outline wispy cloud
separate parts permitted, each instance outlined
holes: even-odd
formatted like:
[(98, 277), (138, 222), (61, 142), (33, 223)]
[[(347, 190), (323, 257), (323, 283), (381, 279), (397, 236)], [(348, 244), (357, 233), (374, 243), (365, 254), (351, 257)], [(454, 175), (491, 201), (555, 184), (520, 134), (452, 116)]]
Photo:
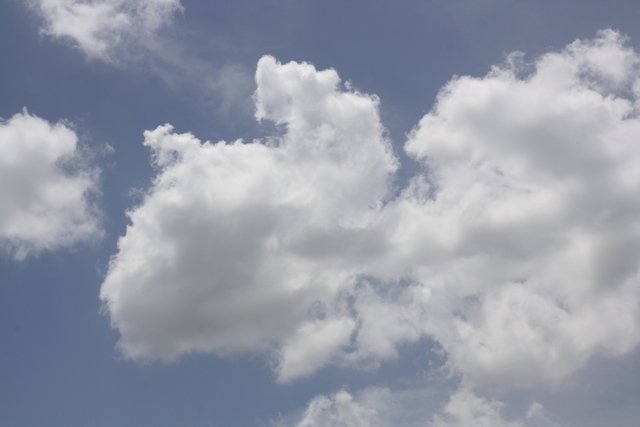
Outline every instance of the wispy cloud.
[(42, 20), (42, 33), (69, 43), (89, 58), (110, 61), (117, 61), (123, 50), (144, 45), (163, 27), (171, 23), (175, 14), (183, 9), (179, 0), (27, 0), (29, 5), (38, 13)]

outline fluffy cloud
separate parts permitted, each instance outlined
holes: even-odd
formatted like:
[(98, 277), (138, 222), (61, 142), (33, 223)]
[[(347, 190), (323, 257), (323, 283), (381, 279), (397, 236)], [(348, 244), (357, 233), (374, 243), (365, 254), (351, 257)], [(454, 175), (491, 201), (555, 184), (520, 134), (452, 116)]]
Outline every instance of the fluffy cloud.
[[(145, 133), (145, 144), (151, 149), (158, 174), (143, 203), (129, 213), (131, 224), (120, 241), (100, 293), (121, 336), (120, 346), (125, 355), (136, 358), (174, 358), (196, 350), (221, 354), (268, 349), (288, 338), (300, 344), (297, 349), (291, 344), (283, 353), (295, 365), (308, 350), (299, 346), (339, 346), (349, 338), (351, 320), (309, 324), (304, 322), (325, 316), (325, 303), (363, 271), (369, 258), (386, 250), (380, 238), (368, 230), (375, 226), (376, 215), (391, 189), (390, 179), (397, 166), (379, 120), (377, 98), (339, 89), (340, 81), (334, 70), (318, 71), (308, 64), (280, 64), (270, 57), (263, 57), (257, 66), (257, 117), (285, 126), (285, 135), (262, 142), (202, 143), (190, 134), (176, 134), (168, 124)], [(284, 375), (309, 373), (309, 367), (282, 367)], [(318, 352), (318, 367), (329, 359)]]
[(77, 137), (73, 130), (62, 123), (52, 124), (25, 111), (15, 115), (8, 120), (0, 122), (0, 200), (0, 250), (18, 261), (38, 253), (66, 247), (101, 236), (100, 223), (96, 209), (91, 201), (96, 189), (97, 172), (87, 167), (77, 149)]
[[(424, 167), (403, 190), (392, 187), (398, 166), (380, 123), (377, 98), (342, 88), (334, 70), (318, 71), (308, 64), (280, 64), (270, 57), (261, 58), (256, 73), (257, 119), (273, 121), (284, 133), (260, 142), (204, 143), (189, 134), (178, 134), (167, 124), (145, 134), (145, 143), (152, 152), (158, 175), (143, 202), (129, 212), (131, 222), (110, 265), (100, 294), (120, 335), (120, 348), (128, 357), (173, 359), (191, 352), (271, 351), (280, 381), (308, 375), (329, 363), (372, 366), (398, 355), (398, 346), (429, 336), (443, 346), (450, 368), (479, 389), (536, 387), (558, 384), (597, 355), (612, 356), (630, 352), (640, 343), (640, 297), (638, 275), (640, 248), (640, 168), (638, 101), (640, 90), (639, 56), (617, 32), (604, 30), (593, 40), (578, 40), (559, 52), (548, 53), (528, 64), (517, 54), (482, 77), (456, 77), (441, 91), (436, 104), (410, 135), (404, 149)], [(497, 414), (493, 402), (464, 397), (477, 413)], [(453, 412), (450, 419), (463, 418), (467, 412)]]
[(407, 152), (426, 164), (435, 193), (434, 198), (415, 198), (419, 207), (404, 208), (400, 225), (403, 246), (412, 248), (410, 265), (415, 266), (415, 277), (431, 291), (426, 331), (444, 346), (454, 367), (479, 383), (492, 386), (526, 386), (556, 383), (586, 363), (595, 354), (613, 355), (629, 352), (640, 342), (640, 284), (638, 274), (640, 247), (640, 204), (635, 196), (640, 190), (637, 96), (640, 59), (619, 34), (605, 30), (593, 41), (576, 41), (562, 51), (544, 55), (527, 69), (524, 64), (512, 61), (481, 78), (463, 77), (452, 80), (441, 92), (434, 110), (423, 118), (406, 143)]
[(176, 12), (182, 10), (180, 0), (28, 0), (29, 4), (38, 12), (43, 21), (42, 32), (49, 36), (69, 41), (89, 57), (112, 61), (114, 51), (124, 45), (138, 43), (150, 37), (163, 26), (169, 24)]

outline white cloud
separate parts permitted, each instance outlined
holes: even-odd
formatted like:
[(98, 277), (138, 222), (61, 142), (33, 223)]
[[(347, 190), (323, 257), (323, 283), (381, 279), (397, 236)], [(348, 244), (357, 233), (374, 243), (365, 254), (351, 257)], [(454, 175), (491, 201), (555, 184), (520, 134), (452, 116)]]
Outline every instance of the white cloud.
[(97, 211), (90, 199), (96, 190), (97, 171), (86, 167), (77, 149), (77, 137), (73, 130), (62, 123), (52, 124), (25, 111), (15, 115), (8, 120), (0, 122), (0, 201), (0, 250), (17, 260), (60, 248), (72, 246), (77, 243), (99, 237), (102, 233)]
[(539, 403), (534, 401), (523, 416), (509, 418), (504, 414), (506, 405), (500, 401), (480, 396), (470, 389), (465, 387), (461, 387), (451, 395), (448, 401), (442, 409), (434, 415), (429, 427), (466, 427), (470, 426), (479, 427), (562, 427), (561, 425), (551, 420), (543, 406)]
[(415, 388), (395, 389), (376, 387), (370, 387), (355, 393), (342, 390), (332, 395), (318, 395), (310, 401), (302, 414), (291, 414), (271, 423), (275, 427), (316, 427), (335, 426), (354, 427), (363, 426), (392, 427), (397, 426), (414, 427), (563, 427), (551, 420), (544, 407), (539, 402), (533, 402), (526, 411), (507, 411), (507, 405), (500, 401), (480, 396), (470, 389), (465, 387), (455, 388), (448, 398), (443, 398), (449, 387), (441, 384)]
[(410, 263), (417, 270), (416, 278), (431, 290), (431, 301), (426, 302), (431, 312), (425, 328), (449, 353), (451, 365), (478, 383), (491, 386), (522, 387), (557, 383), (583, 365), (595, 354), (615, 355), (633, 350), (640, 340), (640, 300), (638, 266), (640, 251), (640, 204), (635, 196), (640, 190), (637, 101), (631, 90), (639, 79), (639, 57), (616, 32), (603, 31), (595, 41), (576, 41), (562, 51), (547, 54), (536, 60), (530, 73), (521, 77), (516, 67), (497, 67), (483, 78), (462, 77), (452, 80), (440, 94), (435, 109), (423, 118), (405, 146), (409, 154), (426, 163), (436, 190), (435, 198), (419, 200), (419, 207), (402, 208), (402, 246), (412, 248)]
[(353, 301), (353, 308), (359, 327), (355, 333), (354, 350), (345, 356), (348, 361), (356, 365), (360, 365), (366, 362), (375, 367), (381, 361), (398, 358), (398, 346), (403, 343), (414, 343), (424, 336), (424, 317), (422, 300), (425, 296), (425, 289), (413, 286), (394, 292), (379, 293), (373, 286), (361, 285), (352, 293)]
[[(111, 264), (100, 294), (119, 333), (121, 349), (128, 357), (173, 359), (194, 351), (224, 354), (241, 351), (274, 351), (281, 382), (309, 374), (329, 363), (372, 366), (398, 355), (398, 346), (430, 335), (446, 350), (449, 366), (480, 390), (557, 385), (596, 355), (612, 356), (630, 352), (640, 343), (640, 298), (637, 261), (640, 254), (640, 147), (635, 143), (640, 130), (638, 115), (639, 57), (618, 33), (604, 30), (595, 40), (576, 41), (560, 52), (548, 53), (527, 66), (515, 56), (483, 77), (456, 77), (443, 89), (433, 110), (422, 119), (405, 144), (407, 153), (425, 165), (407, 188), (394, 192), (393, 181), (397, 166), (379, 121), (378, 98), (342, 89), (334, 70), (318, 71), (309, 64), (280, 64), (270, 57), (261, 58), (256, 73), (257, 118), (278, 123), (285, 134), (260, 142), (202, 143), (190, 134), (176, 134), (167, 124), (145, 134), (145, 144), (151, 148), (158, 174), (143, 203), (130, 211), (131, 223)], [(492, 401), (481, 401), (479, 407), (493, 409)]]
[(478, 396), (470, 390), (465, 389), (461, 389), (453, 394), (441, 413), (436, 415), (429, 427), (466, 427), (470, 426), (479, 427), (524, 427), (523, 423), (516, 421), (506, 421), (501, 414), (502, 410), (503, 404), (497, 401), (483, 398)]
[(284, 344), (279, 357), (279, 363), (278, 380), (285, 382), (312, 374), (332, 360), (333, 355), (350, 344), (350, 339), (355, 327), (355, 323), (351, 318), (344, 317), (340, 318), (331, 318), (324, 320), (316, 320), (307, 322), (302, 325), (289, 341)]
[(295, 423), (295, 427), (321, 427), (325, 426), (342, 427), (370, 427), (381, 426), (377, 409), (365, 406), (353, 398), (351, 394), (344, 389), (331, 396), (319, 396), (315, 398), (309, 403), (307, 408), (299, 421)]
[[(373, 254), (385, 252), (381, 241), (369, 231), (381, 203), (390, 193), (390, 177), (397, 167), (379, 120), (377, 99), (360, 93), (340, 91), (338, 75), (333, 70), (317, 71), (309, 64), (281, 64), (266, 56), (258, 63), (256, 100), (258, 117), (286, 125), (285, 135), (262, 142), (202, 143), (190, 134), (175, 134), (169, 125), (145, 133), (145, 144), (151, 148), (158, 174), (144, 202), (129, 213), (131, 224), (120, 241), (100, 293), (121, 336), (120, 346), (125, 355), (136, 358), (174, 358), (193, 351), (223, 353), (269, 349), (289, 338), (304, 345), (331, 342), (338, 347), (348, 329), (348, 324), (329, 323), (307, 328), (305, 322), (313, 319), (311, 312), (352, 282), (365, 266), (364, 261)], [(290, 363), (298, 364), (296, 354), (308, 354), (308, 350), (289, 347), (283, 351)], [(281, 373), (308, 373), (310, 368), (281, 366)], [(305, 332), (331, 335), (328, 339), (303, 337)]]
[(233, 120), (250, 120), (253, 108), (251, 95), (255, 87), (251, 71), (241, 64), (222, 60), (227, 54), (220, 46), (204, 56), (194, 50), (194, 46), (186, 42), (182, 36), (192, 31), (198, 32), (191, 27), (186, 31), (174, 32), (179, 15), (185, 10), (180, 0), (23, 0), (40, 19), (40, 34), (63, 42), (79, 51), (88, 59), (103, 61), (112, 65), (127, 66), (158, 78), (168, 87), (184, 94), (205, 108), (213, 108)]
[(83, 52), (87, 57), (113, 61), (113, 53), (123, 46), (140, 43), (151, 37), (162, 27), (170, 23), (175, 14), (183, 9), (180, 0), (26, 0), (38, 12), (43, 21), (42, 32), (49, 36), (69, 41)]

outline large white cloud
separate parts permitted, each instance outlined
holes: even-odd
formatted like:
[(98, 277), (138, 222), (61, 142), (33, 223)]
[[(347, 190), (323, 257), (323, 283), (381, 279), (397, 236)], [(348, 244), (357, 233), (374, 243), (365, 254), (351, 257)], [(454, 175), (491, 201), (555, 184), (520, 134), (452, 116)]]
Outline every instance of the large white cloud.
[(151, 148), (158, 174), (144, 201), (129, 212), (131, 222), (110, 265), (100, 294), (120, 335), (120, 348), (128, 357), (174, 359), (189, 352), (271, 351), (280, 382), (308, 375), (328, 364), (371, 366), (398, 356), (398, 346), (428, 336), (443, 346), (450, 368), (462, 375), (466, 387), (514, 389), (558, 384), (597, 355), (612, 356), (630, 352), (640, 343), (640, 293), (638, 277), (640, 246), (640, 180), (638, 134), (639, 56), (616, 31), (603, 31), (593, 40), (578, 40), (559, 52), (548, 53), (528, 64), (517, 54), (482, 78), (456, 77), (441, 91), (436, 104), (409, 136), (405, 151), (424, 166), (404, 189), (393, 189), (398, 164), (385, 138), (375, 97), (343, 89), (335, 71), (318, 71), (308, 64), (280, 64), (268, 56), (260, 60), (256, 75), (257, 118), (277, 123), (284, 135), (247, 143), (203, 143), (190, 134), (177, 134), (167, 124), (145, 134), (145, 144)]
[[(349, 336), (353, 321), (304, 326), (304, 322), (327, 311), (322, 302), (330, 299), (365, 269), (367, 259), (386, 250), (382, 241), (369, 231), (384, 199), (390, 195), (390, 178), (397, 166), (378, 117), (378, 100), (371, 96), (339, 90), (340, 81), (334, 70), (316, 71), (310, 64), (280, 64), (270, 57), (263, 57), (257, 66), (257, 117), (285, 126), (285, 135), (262, 142), (202, 143), (190, 134), (176, 134), (168, 124), (145, 133), (145, 144), (151, 148), (158, 174), (144, 202), (129, 213), (131, 224), (120, 241), (100, 293), (121, 336), (120, 347), (126, 355), (137, 358), (174, 358), (193, 351), (223, 353), (271, 348), (289, 337), (306, 347), (330, 345), (336, 350)], [(292, 348), (286, 354), (294, 363), (309, 350)], [(308, 368), (299, 366), (282, 371), (300, 374), (311, 372)], [(320, 352), (316, 354), (318, 368), (329, 359)], [(327, 334), (326, 338), (304, 338), (311, 334)]]
[(113, 61), (113, 55), (116, 50), (124, 46), (140, 43), (152, 36), (162, 27), (170, 23), (174, 15), (183, 8), (179, 0), (26, 0), (38, 12), (43, 21), (42, 32), (49, 36), (69, 41), (83, 52), (87, 57)]
[(481, 78), (463, 77), (452, 80), (440, 94), (434, 110), (423, 118), (406, 143), (407, 153), (426, 163), (436, 193), (432, 199), (416, 198), (417, 207), (401, 208), (400, 245), (411, 248), (409, 265), (415, 269), (415, 278), (430, 290), (426, 331), (443, 345), (453, 366), (480, 384), (496, 386), (528, 386), (558, 382), (587, 362), (594, 354), (615, 355), (633, 350), (640, 340), (640, 203), (636, 196), (640, 190), (637, 94), (640, 58), (615, 31), (604, 31), (593, 41), (576, 41), (562, 51), (543, 55), (527, 71), (522, 63), (511, 61)]
[(25, 111), (15, 115), (8, 120), (0, 122), (0, 250), (18, 261), (44, 251), (50, 251), (99, 237), (102, 233), (98, 212), (92, 200), (96, 191), (97, 171), (88, 167), (77, 149), (78, 138), (73, 130), (63, 123), (52, 124)]

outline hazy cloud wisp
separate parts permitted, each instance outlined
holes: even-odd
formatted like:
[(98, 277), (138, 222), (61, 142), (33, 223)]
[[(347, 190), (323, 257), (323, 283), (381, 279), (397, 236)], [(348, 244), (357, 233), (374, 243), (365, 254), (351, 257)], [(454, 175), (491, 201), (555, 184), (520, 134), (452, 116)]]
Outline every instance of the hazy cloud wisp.
[[(145, 144), (151, 148), (158, 174), (144, 202), (129, 213), (131, 224), (121, 239), (100, 292), (115, 326), (120, 330), (122, 351), (130, 357), (172, 359), (195, 350), (219, 353), (270, 349), (287, 338), (313, 331), (327, 333), (333, 343), (349, 337), (350, 321), (336, 327), (301, 327), (312, 309), (326, 310), (315, 302), (329, 300), (363, 271), (368, 253), (383, 253), (382, 243), (368, 229), (382, 200), (390, 194), (390, 177), (398, 166), (379, 121), (377, 99), (360, 93), (339, 91), (339, 78), (333, 70), (317, 71), (309, 64), (278, 64), (272, 57), (263, 57), (258, 65), (257, 117), (287, 126), (285, 134), (262, 142), (202, 143), (190, 134), (175, 134), (169, 124), (145, 133)], [(336, 247), (351, 254), (337, 253)]]
[(159, 29), (169, 24), (176, 13), (182, 10), (181, 0), (27, 0), (28, 4), (39, 14), (43, 22), (41, 32), (51, 37), (69, 41), (89, 58), (111, 61), (116, 60), (115, 52), (119, 49), (137, 43), (142, 43), (146, 40), (152, 38)]

